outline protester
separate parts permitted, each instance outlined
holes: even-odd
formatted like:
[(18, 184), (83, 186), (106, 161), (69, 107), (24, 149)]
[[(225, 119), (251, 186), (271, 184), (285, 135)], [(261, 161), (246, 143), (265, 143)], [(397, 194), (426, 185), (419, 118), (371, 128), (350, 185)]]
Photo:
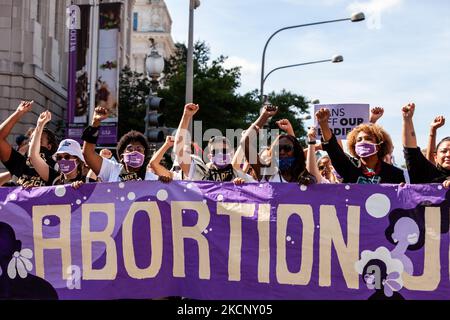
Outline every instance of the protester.
[[(278, 136), (272, 144), (270, 148), (263, 149), (261, 153), (257, 154), (252, 140), (255, 140), (260, 128), (264, 126), (268, 119), (274, 116), (277, 112), (277, 108), (270, 105), (266, 105), (258, 119), (252, 124), (241, 139), (241, 143), (244, 147), (246, 157), (260, 181), (275, 182), (282, 182), (280, 183), (292, 182), (307, 185), (315, 183), (316, 179), (310, 174), (306, 168), (306, 161), (303, 149), (298, 141), (293, 135), (293, 130), (289, 130), (289, 134), (283, 134)], [(277, 125), (287, 130), (292, 127), (288, 120), (284, 119)]]
[(209, 150), (208, 157), (210, 162), (206, 164), (207, 171), (203, 173), (191, 166), (195, 165), (190, 155), (190, 148), (191, 140), (188, 134), (188, 127), (190, 122), (193, 117), (199, 110), (199, 106), (193, 103), (185, 104), (184, 112), (175, 137), (175, 153), (179, 164), (184, 173), (192, 180), (197, 180), (197, 175), (201, 180), (214, 181), (232, 181), (236, 184), (241, 184), (245, 182), (251, 182), (255, 180), (249, 175), (244, 173), (242, 170), (234, 168), (231, 161), (233, 157), (233, 149), (227, 139), (222, 136), (217, 136), (213, 137), (209, 140), (207, 149)]
[(316, 112), (317, 121), (320, 126), (322, 131), (322, 144), (323, 148), (329, 155), (333, 165), (336, 170), (343, 179), (344, 183), (374, 184), (381, 183), (389, 183), (396, 184), (405, 182), (403, 171), (390, 164), (383, 161), (384, 156), (391, 153), (393, 148), (392, 142), (390, 137), (385, 130), (376, 124), (371, 123), (367, 124), (362, 124), (352, 130), (347, 137), (348, 141), (348, 149), (351, 154), (359, 163), (355, 163), (349, 158), (338, 144), (335, 136), (330, 129), (328, 122), (330, 115), (330, 109), (322, 108)]
[(84, 141), (83, 150), (83, 154), (87, 164), (101, 181), (106, 182), (132, 181), (143, 180), (158, 180), (158, 176), (146, 169), (150, 158), (150, 147), (145, 137), (142, 133), (133, 130), (123, 135), (117, 144), (117, 155), (119, 163), (102, 157), (94, 151), (98, 139), (101, 120), (102, 121), (109, 117), (107, 111), (104, 107), (95, 107), (92, 125), (87, 127), (84, 131), (82, 137)]
[(324, 183), (340, 183), (336, 177), (333, 173), (334, 168), (332, 167), (330, 158), (326, 155), (317, 160), (315, 148), (316, 144), (316, 130), (314, 126), (309, 128), (307, 135), (308, 150), (307, 157), (307, 169), (316, 179), (317, 183), (323, 184)]
[(448, 188), (450, 185), (450, 180), (448, 180), (450, 176), (450, 137), (445, 137), (437, 144), (435, 153), (434, 154), (435, 165), (426, 159), (418, 146), (413, 122), (413, 117), (415, 110), (415, 103), (409, 103), (402, 108), (403, 124), (402, 136), (403, 140), (405, 162), (409, 173), (411, 183), (415, 184), (426, 183), (443, 183), (444, 187)]
[(436, 139), (437, 129), (445, 125), (445, 118), (442, 116), (437, 116), (433, 121), (430, 126), (430, 130), (428, 142), (428, 146), (426, 150), (426, 157), (428, 161), (435, 165), (435, 161), (434, 157), (436, 153)]
[(39, 153), (39, 142), (41, 139), (43, 129), (48, 122), (51, 121), (51, 114), (49, 111), (45, 111), (39, 116), (35, 130), (30, 143), (29, 156), (32, 163), (36, 171), (43, 180), (48, 182), (52, 185), (59, 185), (70, 184), (76, 189), (86, 182), (96, 182), (94, 181), (90, 181), (83, 173), (84, 159), (80, 145), (77, 141), (70, 139), (62, 140), (56, 152), (53, 156), (53, 159), (57, 161), (58, 167), (58, 171), (48, 165), (41, 157)]
[[(26, 188), (31, 187), (37, 187), (51, 185), (51, 182), (43, 180), (36, 171), (28, 160), (27, 156), (23, 155), (16, 150), (8, 143), (7, 139), (16, 123), (27, 113), (32, 109), (33, 101), (22, 101), (17, 108), (17, 110), (0, 125), (0, 159), (12, 176), (16, 176), (18, 178), (16, 184)], [(40, 148), (39, 152), (42, 159), (47, 163), (49, 167), (54, 167), (55, 162), (52, 158), (52, 156), (56, 150), (58, 144), (55, 135), (51, 131), (44, 127), (40, 143)]]

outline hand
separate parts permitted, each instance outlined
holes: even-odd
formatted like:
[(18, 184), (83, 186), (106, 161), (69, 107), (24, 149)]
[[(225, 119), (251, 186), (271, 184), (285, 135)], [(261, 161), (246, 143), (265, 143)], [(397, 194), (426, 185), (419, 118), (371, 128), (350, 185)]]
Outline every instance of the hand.
[(39, 117), (37, 121), (37, 127), (41, 127), (41, 128), (45, 126), (50, 120), (51, 122), (51, 112), (47, 110), (47, 111), (42, 112)]
[(316, 112), (315, 115), (319, 125), (321, 125), (321, 126), (325, 124), (328, 125), (328, 121), (330, 117), (331, 114), (329, 109), (325, 108), (322, 108)]
[(445, 118), (443, 116), (439, 116), (435, 118), (431, 124), (431, 130), (434, 132), (436, 132), (438, 128), (442, 127), (445, 123)]
[(175, 137), (173, 136), (166, 136), (165, 144), (169, 146), (169, 147), (173, 147), (173, 146), (175, 142)]
[(382, 117), (384, 113), (384, 109), (381, 107), (375, 107), (370, 110), (369, 122), (371, 123), (375, 123)]
[(17, 112), (23, 115), (24, 114), (30, 111), (31, 111), (34, 101), (21, 101), (21, 102), (17, 108)]
[(445, 180), (442, 185), (443, 185), (444, 188), (448, 189), (450, 186), (450, 180)]
[(245, 183), (245, 180), (242, 178), (235, 178), (233, 181), (234, 184), (237, 185), (241, 185)]
[(172, 180), (172, 178), (168, 176), (159, 176), (158, 180), (164, 183), (170, 183)]
[(294, 131), (292, 126), (289, 120), (287, 119), (283, 119), (276, 122), (276, 123), (281, 130), (283, 130), (289, 134), (293, 133)]
[(278, 107), (277, 106), (269, 105), (265, 105), (263, 109), (262, 114), (267, 119), (274, 116), (278, 111)]
[(415, 105), (414, 103), (410, 103), (406, 105), (402, 108), (402, 113), (404, 121), (405, 120), (412, 120), (414, 113), (415, 109)]
[(184, 115), (189, 117), (193, 117), (198, 111), (199, 109), (199, 104), (189, 103), (185, 105), (184, 110)]
[(82, 181), (76, 181), (71, 184), (72, 188), (76, 189), (75, 190), (79, 189), (84, 182)]
[(94, 110), (93, 120), (93, 124), (95, 124), (99, 125), (101, 121), (102, 121), (108, 118), (108, 111), (107, 109), (103, 107), (97, 106)]
[(310, 127), (307, 133), (307, 137), (309, 141), (315, 141), (316, 139), (316, 129), (313, 125), (312, 127)]

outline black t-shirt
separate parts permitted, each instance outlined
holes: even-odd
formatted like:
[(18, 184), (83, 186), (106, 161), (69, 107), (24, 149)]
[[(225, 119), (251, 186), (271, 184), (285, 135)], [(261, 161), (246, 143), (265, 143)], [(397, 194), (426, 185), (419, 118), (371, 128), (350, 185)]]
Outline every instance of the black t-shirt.
[(220, 169), (216, 167), (212, 164), (211, 166), (207, 172), (205, 178), (205, 180), (210, 181), (221, 181), (225, 182), (228, 181), (232, 181), (236, 176), (234, 171), (232, 165), (229, 165), (224, 168)]
[(406, 181), (402, 170), (383, 161), (380, 162), (377, 168), (374, 172), (366, 168), (362, 164), (357, 165), (347, 156), (338, 143), (334, 134), (333, 134), (332, 138), (327, 142), (322, 141), (323, 150), (329, 154), (332, 164), (335, 169), (343, 179), (343, 183), (374, 184), (379, 184), (383, 183), (388, 184), (398, 184)]
[(411, 184), (431, 183), (440, 183), (450, 178), (450, 170), (447, 170), (441, 167), (436, 166), (426, 159), (419, 147), (415, 148), (404, 148), (404, 156), (410, 179)]
[[(52, 186), (52, 180), (47, 181), (47, 182), (43, 180), (32, 166), (30, 162), (27, 158), (14, 149), (11, 149), (11, 155), (8, 161), (2, 162), (10, 173), (18, 178), (17, 184), (25, 188), (31, 187)], [(54, 167), (55, 163), (49, 154), (45, 154), (41, 153), (41, 156), (46, 162), (49, 166)]]

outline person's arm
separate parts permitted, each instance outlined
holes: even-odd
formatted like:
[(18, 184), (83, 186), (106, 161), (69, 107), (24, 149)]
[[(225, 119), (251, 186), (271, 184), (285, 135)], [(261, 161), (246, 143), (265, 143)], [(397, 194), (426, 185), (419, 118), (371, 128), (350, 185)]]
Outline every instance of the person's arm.
[(417, 141), (414, 129), (413, 118), (414, 113), (415, 109), (415, 104), (413, 103), (409, 103), (409, 104), (403, 107), (402, 110), (403, 121), (402, 122), (402, 134), (403, 146), (406, 148), (417, 148)]
[(329, 141), (332, 137), (332, 132), (329, 126), (328, 121), (330, 117), (330, 110), (326, 108), (322, 108), (317, 111), (315, 115), (322, 132), (322, 137), (325, 142)]
[(234, 169), (238, 170), (242, 170), (240, 165), (245, 163), (245, 154), (243, 149), (241, 145), (239, 145), (236, 151), (233, 156), (231, 163)]
[(174, 137), (172, 136), (167, 136), (166, 139), (165, 143), (155, 152), (151, 159), (149, 163), (149, 165), (156, 175), (161, 176), (168, 177), (172, 178), (172, 173), (166, 168), (160, 164), (161, 160), (162, 160), (164, 155), (174, 144)]
[(12, 177), (10, 173), (8, 172), (2, 172), (4, 173), (0, 173), (0, 186), (2, 186), (6, 183), (12, 179)]
[(381, 107), (375, 107), (370, 110), (369, 123), (373, 123), (374, 124), (382, 117), (384, 113), (384, 109)]
[(30, 143), (29, 152), (29, 156), (31, 163), (36, 171), (39, 175), (44, 181), (49, 181), (49, 170), (50, 170), (48, 165), (45, 161), (40, 155), (41, 139), (43, 130), (45, 126), (51, 119), (51, 114), (49, 111), (45, 111), (41, 113), (37, 121), (37, 125)]
[(435, 164), (434, 156), (436, 145), (436, 139), (437, 129), (441, 127), (445, 124), (445, 118), (442, 116), (437, 116), (433, 121), (430, 126), (430, 131), (427, 148), (426, 156), (427, 160), (434, 164)]
[(278, 108), (274, 106), (264, 106), (263, 110), (258, 118), (245, 132), (241, 139), (240, 144), (243, 148), (246, 159), (254, 171), (258, 179), (262, 178), (261, 177), (260, 173), (261, 165), (258, 153), (256, 149), (253, 144), (256, 140), (259, 130), (265, 125), (267, 121), (277, 113)]
[(276, 123), (280, 129), (284, 131), (289, 135), (295, 137), (295, 133), (293, 129), (292, 125), (288, 119), (282, 119), (276, 122)]
[(96, 141), (97, 139), (101, 121), (108, 117), (108, 112), (106, 108), (100, 107), (96, 107), (93, 116), (92, 125), (85, 129), (82, 137), (84, 141), (83, 148), (83, 155), (87, 164), (98, 177), (103, 163), (103, 158), (95, 151)]
[(322, 179), (322, 177), (319, 171), (316, 157), (315, 152), (316, 136), (315, 127), (310, 127), (309, 131), (307, 133), (307, 138), (308, 148), (306, 166), (308, 172), (316, 178), (318, 184)]
[(9, 160), (11, 155), (12, 146), (8, 143), (7, 139), (16, 123), (28, 112), (32, 109), (33, 101), (22, 101), (17, 108), (15, 112), (8, 117), (0, 126), (0, 159), (3, 163)]
[(183, 115), (178, 127), (175, 139), (174, 151), (178, 162), (183, 172), (186, 176), (189, 176), (191, 163), (190, 150), (190, 145), (192, 138), (189, 133), (188, 129), (190, 122), (194, 115), (198, 112), (199, 108), (197, 104), (189, 103), (185, 105)]

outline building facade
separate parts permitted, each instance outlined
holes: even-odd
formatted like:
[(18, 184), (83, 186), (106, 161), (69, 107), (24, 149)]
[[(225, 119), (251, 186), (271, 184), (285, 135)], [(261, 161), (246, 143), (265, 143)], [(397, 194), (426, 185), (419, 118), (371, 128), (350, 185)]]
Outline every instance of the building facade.
[(68, 64), (69, 35), (66, 23), (66, 8), (72, 4), (81, 5), (91, 5), (95, 3), (121, 3), (121, 37), (119, 41), (119, 68), (130, 64), (131, 60), (130, 51), (131, 47), (132, 13), (134, 1), (110, 0), (0, 0), (0, 65), (0, 121), (4, 121), (10, 114), (14, 112), (21, 100), (34, 100), (34, 106), (32, 112), (28, 113), (14, 128), (8, 139), (12, 146), (16, 136), (25, 133), (28, 128), (34, 126), (40, 113), (47, 109), (52, 112), (53, 117), (49, 127), (62, 137), (66, 124)]
[(136, 0), (133, 9), (133, 17), (132, 28), (133, 26), (131, 49), (131, 62), (130, 66), (132, 70), (142, 73), (146, 73), (145, 63), (146, 57), (150, 52), (150, 38), (154, 39), (158, 51), (166, 60), (175, 53), (175, 46), (171, 35), (172, 21), (167, 7), (164, 0)]

